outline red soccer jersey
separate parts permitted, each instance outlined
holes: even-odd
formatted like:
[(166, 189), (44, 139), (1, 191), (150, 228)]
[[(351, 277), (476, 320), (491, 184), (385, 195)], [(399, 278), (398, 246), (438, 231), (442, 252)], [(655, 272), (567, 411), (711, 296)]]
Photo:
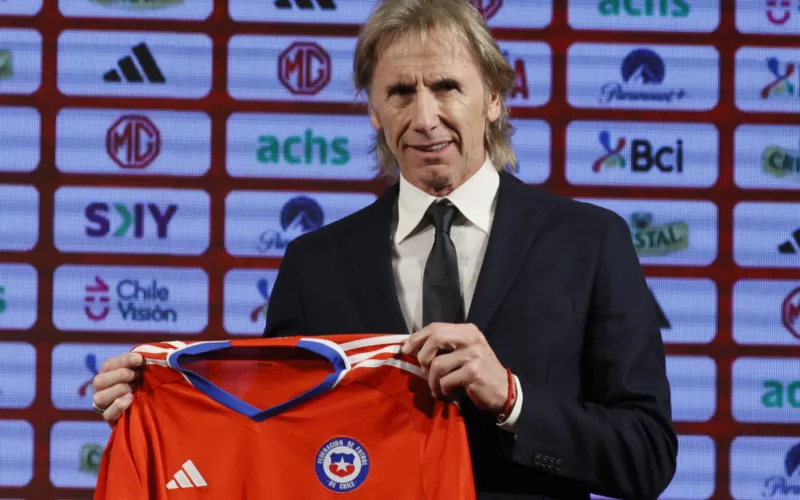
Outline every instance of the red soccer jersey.
[(407, 335), (338, 335), (334, 336), (161, 343), (142, 345), (133, 349), (146, 359), (141, 388), (134, 393), (134, 401), (115, 427), (103, 455), (94, 499), (98, 500), (159, 499), (404, 499), (475, 499), (468, 443), (462, 417), (456, 404), (435, 400), (416, 360), (398, 352)]

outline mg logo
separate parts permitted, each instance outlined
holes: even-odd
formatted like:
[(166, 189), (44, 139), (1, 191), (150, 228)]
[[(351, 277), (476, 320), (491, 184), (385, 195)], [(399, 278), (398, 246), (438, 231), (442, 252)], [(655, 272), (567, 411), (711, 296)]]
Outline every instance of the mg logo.
[(280, 56), (278, 60), (279, 81), (293, 94), (306, 95), (313, 95), (318, 93), (330, 82), (331, 74), (331, 59), (327, 52), (317, 44), (312, 42), (296, 42), (289, 46)]
[(487, 21), (493, 17), (502, 7), (503, 3), (503, 0), (472, 0), (473, 4), (476, 8), (483, 16)]
[(138, 115), (127, 115), (118, 119), (107, 131), (106, 145), (109, 156), (121, 167), (127, 169), (144, 169), (157, 157), (160, 151), (160, 134), (158, 129), (147, 117)]

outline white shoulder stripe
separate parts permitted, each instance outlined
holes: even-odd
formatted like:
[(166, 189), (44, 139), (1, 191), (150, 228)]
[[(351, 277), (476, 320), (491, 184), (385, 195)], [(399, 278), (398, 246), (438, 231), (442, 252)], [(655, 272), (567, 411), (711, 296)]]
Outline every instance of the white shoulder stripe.
[(353, 366), (353, 369), (360, 368), (374, 368), (389, 365), (411, 373), (420, 377), (421, 378), (426, 379), (424, 373), (420, 367), (411, 363), (393, 358), (381, 360), (368, 359)]
[(409, 336), (408, 334), (399, 334), (397, 335), (392, 335), (378, 336), (371, 338), (367, 338), (340, 344), (341, 349), (345, 351), (367, 347), (375, 346), (379, 345), (400, 344), (405, 342)]
[(150, 353), (152, 354), (165, 353), (167, 354), (172, 352), (176, 349), (170, 348), (165, 348), (159, 347), (152, 345), (142, 345), (133, 349), (133, 352)]
[(389, 346), (376, 350), (352, 355), (347, 357), (351, 364), (355, 364), (382, 354), (396, 354), (400, 352), (401, 345), (392, 345), (394, 346)]

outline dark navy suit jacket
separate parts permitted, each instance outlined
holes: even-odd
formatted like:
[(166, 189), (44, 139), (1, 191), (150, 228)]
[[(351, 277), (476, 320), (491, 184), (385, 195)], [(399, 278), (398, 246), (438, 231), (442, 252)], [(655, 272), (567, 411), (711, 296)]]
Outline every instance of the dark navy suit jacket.
[[(500, 361), (518, 376), (525, 396), (515, 438), (467, 401), (464, 406), (477, 491), (480, 499), (585, 499), (592, 492), (608, 496), (641, 500), (656, 498), (671, 481), (676, 467), (677, 439), (671, 423), (670, 389), (666, 375), (664, 349), (653, 303), (625, 221), (611, 211), (551, 194), (522, 182), (503, 171), (492, 230), (467, 320), (480, 328)], [(350, 216), (295, 239), (286, 250), (268, 307), (266, 336), (354, 333), (409, 333), (400, 308), (391, 265), (391, 224), (399, 189), (396, 183), (371, 205)]]

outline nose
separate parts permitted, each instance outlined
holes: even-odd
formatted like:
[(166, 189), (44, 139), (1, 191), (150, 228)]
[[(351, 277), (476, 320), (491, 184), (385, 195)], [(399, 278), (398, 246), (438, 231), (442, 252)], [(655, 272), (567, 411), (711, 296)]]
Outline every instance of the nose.
[(411, 128), (416, 132), (427, 135), (434, 131), (439, 124), (439, 103), (434, 94), (426, 89), (416, 93), (414, 105), (412, 107)]

